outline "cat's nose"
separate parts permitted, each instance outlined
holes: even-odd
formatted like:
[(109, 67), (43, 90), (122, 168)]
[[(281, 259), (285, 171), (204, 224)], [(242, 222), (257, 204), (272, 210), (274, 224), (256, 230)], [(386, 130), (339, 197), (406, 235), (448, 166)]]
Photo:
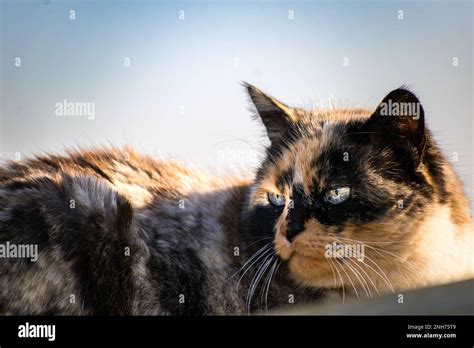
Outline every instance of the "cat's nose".
[(293, 202), (293, 206), (289, 210), (288, 221), (287, 226), (286, 237), (289, 242), (292, 242), (297, 235), (304, 230), (304, 225), (306, 221), (308, 213), (308, 210), (304, 203), (304, 199), (302, 195), (299, 190), (294, 190), (293, 196), (292, 198)]
[(301, 232), (304, 230), (304, 221), (301, 223), (300, 221), (296, 221), (294, 222), (290, 222), (287, 227), (286, 237), (289, 242), (292, 242), (295, 237)]

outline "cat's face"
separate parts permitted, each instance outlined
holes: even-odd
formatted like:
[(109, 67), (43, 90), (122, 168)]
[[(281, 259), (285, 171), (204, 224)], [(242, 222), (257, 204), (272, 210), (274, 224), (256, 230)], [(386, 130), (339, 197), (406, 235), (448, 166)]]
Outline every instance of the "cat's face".
[(401, 89), (390, 92), (374, 113), (361, 109), (351, 110), (307, 111), (291, 108), (264, 94), (253, 86), (246, 87), (271, 140), (266, 159), (262, 164), (249, 198), (248, 210), (251, 229), (257, 234), (273, 236), (273, 245), (277, 255), (287, 262), (292, 276), (299, 282), (316, 287), (341, 287), (343, 283), (350, 287), (352, 281), (355, 288), (390, 289), (392, 284), (388, 275), (397, 263), (405, 261), (416, 234), (410, 232), (416, 223), (416, 217), (428, 205), (432, 193), (427, 182), (431, 179), (423, 168), (423, 156), (427, 135), (425, 131), (423, 110), (418, 100), (411, 92)]

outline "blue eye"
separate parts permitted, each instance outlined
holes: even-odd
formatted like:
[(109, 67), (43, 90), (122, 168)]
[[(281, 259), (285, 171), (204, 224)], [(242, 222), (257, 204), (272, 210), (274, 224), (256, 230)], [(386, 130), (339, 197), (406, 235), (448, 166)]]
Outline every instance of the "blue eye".
[(271, 192), (268, 192), (268, 200), (272, 205), (277, 206), (284, 206), (286, 201), (284, 196), (282, 195)]
[(337, 187), (339, 188), (332, 189), (327, 192), (324, 197), (325, 201), (326, 201), (332, 204), (338, 204), (343, 202), (349, 198), (350, 194), (351, 191), (349, 187)]

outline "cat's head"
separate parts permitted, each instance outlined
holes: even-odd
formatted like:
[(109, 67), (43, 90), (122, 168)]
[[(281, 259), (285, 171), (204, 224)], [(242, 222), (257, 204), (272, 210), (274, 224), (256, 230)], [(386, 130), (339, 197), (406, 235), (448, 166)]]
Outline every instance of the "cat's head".
[[(417, 97), (407, 89), (401, 88), (390, 92), (375, 110), (356, 109), (304, 110), (288, 106), (250, 85), (245, 85), (255, 108), (257, 117), (263, 122), (271, 144), (257, 174), (249, 196), (247, 210), (250, 229), (255, 237), (271, 236), (276, 254), (287, 262), (292, 277), (303, 284), (319, 287), (338, 287), (362, 277), (368, 283), (368, 276), (381, 288), (391, 288), (390, 280), (384, 279), (389, 271), (405, 261), (416, 234), (411, 232), (418, 216), (429, 203), (433, 193), (430, 181), (434, 181), (424, 163), (429, 136), (425, 129), (423, 109)], [(357, 287), (364, 287), (361, 279)]]

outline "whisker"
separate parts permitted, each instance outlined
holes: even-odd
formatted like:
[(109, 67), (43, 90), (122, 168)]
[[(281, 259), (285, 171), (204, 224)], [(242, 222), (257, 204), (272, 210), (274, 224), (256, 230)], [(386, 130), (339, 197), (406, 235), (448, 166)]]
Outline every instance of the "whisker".
[(238, 288), (240, 284), (240, 283), (247, 272), (251, 269), (253, 265), (257, 263), (261, 258), (265, 256), (264, 260), (269, 255), (271, 255), (271, 253), (269, 254), (267, 253), (273, 249), (269, 248), (263, 252), (258, 258), (254, 260), (251, 265), (247, 267), (247, 268), (241, 276), (238, 281), (236, 285), (236, 288)]
[(327, 260), (329, 260), (334, 266), (338, 274), (342, 284), (343, 298), (343, 303), (345, 303), (345, 288), (343, 279), (341, 275), (337, 266), (336, 262), (333, 263), (334, 262), (331, 259), (327, 258)]
[(360, 269), (367, 277), (367, 278), (371, 283), (373, 287), (377, 293), (379, 296), (380, 294), (380, 293), (378, 289), (373, 281), (367, 272), (366, 273), (362, 266), (359, 265), (357, 261), (353, 261), (355, 265), (357, 265)]
[(276, 274), (281, 264), (281, 260), (279, 259), (277, 259), (277, 260), (274, 267), (273, 266), (272, 275), (268, 284), (265, 297), (265, 310), (268, 310), (268, 296), (271, 283), (272, 279)]
[[(262, 276), (263, 280), (262, 288), (260, 290), (260, 307), (261, 309), (262, 305), (264, 298), (264, 292), (268, 279), (269, 281), (270, 273), (266, 273), (268, 274), (266, 276)], [(272, 255), (271, 261), (275, 260), (274, 259)]]
[(399, 256), (385, 250), (381, 248), (377, 248), (368, 246), (370, 248), (376, 251), (377, 252), (383, 252), (391, 256), (395, 257), (399, 259), (403, 262), (405, 263), (406, 261), (406, 259), (402, 258)]
[(337, 287), (337, 283), (336, 274), (332, 265), (329, 261), (329, 258), (327, 257), (325, 258), (327, 262), (330, 267), (333, 274), (334, 283), (334, 287)]
[(254, 276), (250, 284), (249, 289), (247, 295), (247, 311), (250, 316), (250, 311), (252, 299), (256, 288), (261, 279), (270, 263), (271, 263), (274, 253), (274, 252), (268, 255), (267, 255), (265, 259), (261, 263)]
[[(271, 244), (267, 244), (260, 249), (255, 253), (245, 262), (243, 266), (232, 275), (228, 278), (230, 279), (232, 278), (241, 272), (245, 270), (241, 277), (237, 283), (237, 287), (243, 277), (247, 272), (255, 263), (259, 258), (270, 250), (271, 250)], [(258, 256), (257, 260), (255, 258)], [(260, 255), (260, 256), (257, 255), (261, 254)], [(252, 262), (251, 263), (251, 264), (248, 263)]]
[[(349, 280), (353, 288), (358, 299), (360, 299), (360, 297), (354, 284), (352, 281), (351, 277), (349, 275), (346, 271), (343, 265), (341, 263), (341, 267), (344, 272)], [(334, 260), (339, 261), (343, 259), (339, 259), (337, 258)]]
[(367, 282), (360, 272), (352, 265), (351, 261), (354, 262), (356, 262), (350, 258), (347, 258), (346, 261), (347, 261), (347, 265), (349, 268), (356, 276), (359, 281), (365, 292), (367, 297), (372, 297), (372, 294)]
[[(401, 260), (404, 264), (408, 266), (413, 267), (412, 263), (403, 258), (380, 247), (375, 247), (367, 245), (360, 241), (342, 237), (336, 236), (335, 239), (343, 239), (358, 243), (363, 245), (368, 248), (372, 250), (385, 259), (391, 259), (387, 255), (394, 257)], [(372, 263), (376, 265), (377, 268), (384, 274), (385, 278), (377, 272), (370, 266), (363, 262), (366, 266), (370, 268), (386, 282), (393, 291), (393, 287), (390, 282), (390, 281), (385, 273), (377, 263), (372, 259), (368, 256), (366, 256)], [(404, 275), (403, 278), (408, 287), (410, 283)], [(412, 275), (413, 271), (412, 272), (409, 268), (408, 270)]]
[(243, 250), (246, 250), (251, 246), (261, 241), (271, 239), (273, 240), (274, 237), (272, 236), (267, 236), (269, 237), (264, 237), (260, 238), (249, 244), (244, 246), (245, 247), (241, 249)]
[(366, 243), (373, 244), (383, 243), (390, 244), (395, 244), (400, 243), (402, 242), (394, 241), (374, 241), (356, 240), (352, 239), (343, 237), (336, 235), (331, 235), (331, 237), (336, 238), (342, 240), (346, 240), (359, 243), (362, 244), (368, 244)]
[(365, 258), (370, 261), (381, 271), (384, 276), (384, 277), (374, 269), (364, 262), (363, 263), (370, 268), (380, 276), (386, 283), (390, 288), (393, 293), (394, 289), (393, 286), (388, 278), (385, 273), (376, 262), (372, 260), (369, 256), (365, 255)]
[(264, 301), (266, 293), (267, 295), (266, 289), (269, 287), (271, 279), (272, 273), (277, 263), (278, 259), (279, 258), (273, 258), (273, 265), (269, 268), (269, 272), (268, 272), (266, 277), (264, 278), (263, 285), (260, 292), (260, 305), (262, 309), (262, 304), (266, 306), (266, 304)]

